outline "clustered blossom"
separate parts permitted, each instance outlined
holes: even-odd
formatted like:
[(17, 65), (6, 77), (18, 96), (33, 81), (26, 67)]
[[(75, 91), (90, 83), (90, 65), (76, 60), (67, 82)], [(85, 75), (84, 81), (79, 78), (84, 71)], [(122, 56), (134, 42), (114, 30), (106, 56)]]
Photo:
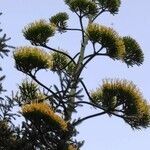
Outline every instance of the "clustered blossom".
[(87, 34), (89, 38), (93, 43), (97, 43), (101, 44), (102, 47), (106, 49), (106, 52), (109, 57), (118, 59), (122, 59), (124, 56), (126, 52), (125, 49), (124, 43), (122, 39), (118, 34), (118, 33), (111, 28), (103, 26), (104, 25), (100, 25), (98, 24), (93, 23), (91, 24), (87, 27)]
[(22, 113), (27, 119), (31, 120), (35, 120), (40, 122), (40, 119), (42, 119), (46, 122), (50, 124), (49, 125), (53, 128), (58, 128), (64, 131), (65, 131), (69, 130), (67, 128), (67, 124), (61, 117), (56, 114), (55, 113), (49, 105), (45, 103), (30, 103), (32, 104), (27, 104), (22, 107)]
[(54, 25), (49, 23), (44, 20), (39, 20), (41, 21), (36, 21), (32, 23), (31, 23), (24, 28), (23, 33), (24, 37), (28, 40), (34, 45), (38, 45), (45, 44), (48, 42), (49, 37), (50, 37), (54, 36), (55, 32), (56, 29)]
[(126, 122), (134, 128), (147, 127), (149, 126), (150, 118), (150, 107), (145, 100), (142, 95), (138, 88), (133, 83), (126, 80), (104, 80), (102, 86), (95, 91), (91, 93), (92, 101), (94, 103), (99, 105), (107, 111), (109, 112), (107, 113), (116, 112), (116, 110), (117, 110), (123, 113), (124, 119)]
[(38, 69), (36, 70), (42, 69), (46, 69), (50, 68), (52, 64), (51, 60), (51, 56), (47, 53), (41, 49), (40, 49), (36, 47), (32, 47), (28, 46), (30, 47), (22, 47), (16, 48), (16, 50), (14, 52), (14, 57), (16, 65), (16, 68), (21, 71), (25, 72), (29, 72), (33, 70), (34, 69)]

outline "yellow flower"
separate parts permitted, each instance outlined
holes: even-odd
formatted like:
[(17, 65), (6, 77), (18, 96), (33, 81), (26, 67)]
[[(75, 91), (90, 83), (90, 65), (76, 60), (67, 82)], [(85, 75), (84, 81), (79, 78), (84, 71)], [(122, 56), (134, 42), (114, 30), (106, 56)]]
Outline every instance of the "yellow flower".
[(32, 120), (37, 122), (39, 121), (40, 123), (40, 119), (44, 120), (47, 123), (54, 129), (58, 129), (58, 128), (64, 131), (67, 131), (67, 124), (61, 117), (56, 114), (48, 104), (44, 103), (30, 103), (32, 104), (27, 104), (22, 107), (22, 111), (23, 117), (24, 115), (27, 119)]
[(125, 46), (123, 40), (118, 34), (118, 33), (111, 28), (101, 25), (93, 23), (94, 24), (90, 24), (87, 28), (87, 34), (89, 38), (93, 43), (97, 43), (101, 44), (102, 47), (106, 49), (106, 52), (108, 56), (114, 59), (114, 58), (117, 59), (122, 59), (124, 57), (125, 53)]
[(68, 150), (77, 150), (77, 149), (74, 145), (70, 144), (67, 149)]
[(16, 65), (16, 68), (21, 71), (26, 72), (32, 71), (34, 69), (45, 69), (50, 68), (52, 64), (51, 57), (48, 53), (45, 52), (41, 49), (35, 47), (27, 46), (23, 47), (16, 48), (15, 52), (14, 50), (14, 57)]
[(54, 36), (56, 28), (53, 24), (48, 23), (44, 20), (39, 20), (41, 21), (36, 21), (32, 23), (31, 23), (25, 27), (23, 31), (24, 37), (32, 43), (32, 44), (37, 45), (44, 44), (48, 42), (48, 38)]
[(126, 80), (108, 80), (108, 79), (103, 81), (103, 85), (95, 91), (91, 93), (92, 101), (94, 103), (99, 105), (110, 112), (114, 111), (115, 112), (117, 107), (123, 114), (124, 118), (125, 116), (124, 120), (134, 128), (147, 127), (150, 125), (150, 107), (145, 100), (142, 95), (138, 88), (137, 88), (135, 84)]

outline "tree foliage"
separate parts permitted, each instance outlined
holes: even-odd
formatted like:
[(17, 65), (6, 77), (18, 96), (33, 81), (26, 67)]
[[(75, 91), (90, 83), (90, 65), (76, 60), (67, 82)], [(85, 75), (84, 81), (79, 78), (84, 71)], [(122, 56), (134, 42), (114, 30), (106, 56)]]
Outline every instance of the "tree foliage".
[[(14, 134), (15, 132), (12, 127), (11, 120), (14, 116), (11, 112), (13, 106), (14, 106), (10, 99), (7, 96), (6, 100), (2, 94), (7, 90), (2, 89), (4, 88), (3, 87), (2, 83), (5, 77), (5, 75), (1, 75), (3, 76), (0, 76), (0, 149), (7, 149), (9, 150), (11, 145), (13, 145), (16, 137), (15, 136)], [(9, 48), (12, 46), (8, 46), (7, 43), (7, 41), (11, 38), (6, 38), (6, 34), (2, 34), (1, 36), (0, 34), (0, 58), (2, 59), (5, 57), (3, 56), (8, 56)], [(2, 33), (2, 29), (0, 29), (0, 33)], [(0, 72), (2, 72), (2, 68), (0, 68)], [(1, 13), (0, 13), (1, 16), (3, 14)], [(9, 146), (8, 143), (10, 144)]]
[[(116, 15), (122, 2), (119, 0), (64, 0), (65, 5), (67, 5), (71, 12), (76, 14), (79, 20), (80, 27), (76, 28), (68, 26), (69, 16), (66, 12), (60, 12), (52, 16), (48, 21), (41, 20), (28, 24), (23, 30), (23, 34), (26, 39), (29, 40), (32, 46), (26, 47), (19, 47), (14, 50), (14, 57), (16, 69), (27, 75), (31, 79), (25, 80), (19, 85), (18, 93), (10, 100), (9, 104), (17, 106), (20, 108), (20, 114), (23, 119), (21, 128), (14, 127), (12, 131), (8, 125), (3, 122), (0, 129), (5, 130), (11, 142), (13, 142), (11, 150), (15, 144), (16, 149), (22, 148), (20, 149), (63, 150), (80, 150), (83, 144), (83, 141), (77, 141), (75, 138), (78, 133), (76, 127), (85, 121), (91, 118), (100, 116), (105, 114), (110, 116), (115, 116), (122, 119), (134, 129), (148, 128), (150, 124), (150, 108), (148, 103), (146, 102), (141, 93), (134, 83), (126, 80), (116, 79), (106, 79), (100, 87), (90, 92), (82, 76), (82, 72), (86, 67), (88, 63), (92, 61), (96, 57), (107, 57), (116, 61), (120, 60), (129, 67), (136, 66), (134, 65), (140, 66), (144, 60), (144, 56), (142, 50), (136, 40), (131, 37), (122, 37), (112, 28), (102, 25), (96, 22), (97, 18), (101, 16), (101, 14), (108, 12), (112, 15)], [(71, 31), (80, 32), (82, 41), (80, 47), (75, 56), (71, 55), (62, 48), (59, 49), (49, 46), (49, 40), (57, 34)], [(53, 72), (59, 79), (59, 85), (51, 85), (50, 87), (44, 84), (38, 79), (37, 72), (39, 72), (43, 69)], [(73, 113), (78, 113), (77, 108), (83, 107), (87, 105), (97, 109), (98, 113), (89, 115), (82, 118), (73, 118)], [(88, 44), (93, 45), (87, 56), (85, 52)], [(84, 100), (84, 91), (89, 100)], [(5, 45), (5, 39), (4, 41), (3, 45)]]

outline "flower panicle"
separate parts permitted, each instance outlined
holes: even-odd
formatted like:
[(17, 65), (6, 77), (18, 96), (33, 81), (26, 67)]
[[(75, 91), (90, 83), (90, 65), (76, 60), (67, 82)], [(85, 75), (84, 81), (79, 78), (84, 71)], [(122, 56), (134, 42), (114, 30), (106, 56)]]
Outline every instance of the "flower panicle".
[(56, 114), (55, 113), (54, 111), (48, 104), (44, 103), (30, 103), (32, 104), (27, 104), (22, 107), (22, 113), (27, 119), (32, 120), (37, 120), (35, 121), (42, 119), (46, 121), (52, 128), (58, 128), (64, 131), (65, 131), (69, 130), (67, 128), (67, 122), (64, 121), (61, 117)]
[(24, 47), (20, 47), (16, 48), (14, 52), (14, 56), (16, 67), (19, 70), (23, 72), (30, 72), (35, 69), (37, 70), (42, 69), (46, 69), (50, 68), (52, 64), (51, 57), (50, 55), (41, 49), (36, 47), (26, 46)]
[(49, 38), (53, 36), (54, 36), (56, 28), (54, 24), (50, 23), (48, 23), (44, 20), (41, 19), (41, 20), (33, 22), (34, 23), (31, 23), (24, 28), (23, 30), (23, 34), (25, 38), (31, 42), (31, 44), (36, 45), (40, 45), (45, 44), (47, 43)]

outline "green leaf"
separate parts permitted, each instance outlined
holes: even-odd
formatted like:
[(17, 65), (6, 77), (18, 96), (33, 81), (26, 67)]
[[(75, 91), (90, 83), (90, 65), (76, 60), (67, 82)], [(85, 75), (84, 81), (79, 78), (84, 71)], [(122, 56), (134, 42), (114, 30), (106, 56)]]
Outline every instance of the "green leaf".
[[(6, 34), (5, 34), (1, 37), (0, 38), (0, 57), (3, 58), (3, 55), (8, 56), (8, 52), (11, 50), (7, 49), (11, 47), (12, 46), (8, 46), (6, 43), (9, 39), (10, 41), (10, 38), (6, 38)], [(1, 29), (0, 32), (2, 31)]]
[(20, 95), (17, 95), (18, 99), (18, 101), (21, 105), (24, 104), (30, 103), (33, 102), (38, 102), (43, 101), (45, 97), (41, 92), (38, 86), (35, 82), (27, 80), (24, 80), (19, 86), (19, 92), (18, 94)]

